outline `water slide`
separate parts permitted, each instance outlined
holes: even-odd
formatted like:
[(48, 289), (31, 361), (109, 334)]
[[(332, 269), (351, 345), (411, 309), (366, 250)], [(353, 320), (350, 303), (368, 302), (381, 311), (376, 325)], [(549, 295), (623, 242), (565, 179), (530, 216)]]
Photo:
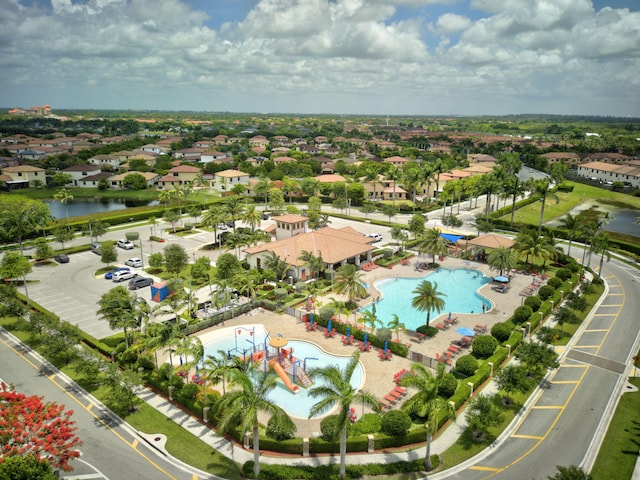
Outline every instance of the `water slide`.
[(289, 377), (281, 365), (276, 362), (272, 363), (272, 367), (274, 370), (282, 380), (285, 385), (291, 392), (296, 393), (299, 391), (300, 387), (294, 384)]

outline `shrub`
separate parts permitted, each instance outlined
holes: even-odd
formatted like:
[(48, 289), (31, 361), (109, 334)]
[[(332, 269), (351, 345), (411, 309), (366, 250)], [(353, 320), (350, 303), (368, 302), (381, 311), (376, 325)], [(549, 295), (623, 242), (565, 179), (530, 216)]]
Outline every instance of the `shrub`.
[(531, 316), (533, 312), (530, 306), (526, 305), (523, 305), (515, 309), (513, 316), (513, 320), (516, 324), (520, 324), (528, 320)]
[(559, 278), (560, 280), (565, 281), (571, 278), (572, 276), (572, 271), (567, 268), (562, 268), (556, 271), (555, 277)]
[(540, 307), (542, 303), (542, 302), (538, 296), (529, 296), (531, 297), (527, 297), (524, 301), (524, 305), (526, 305), (530, 307), (532, 311), (533, 312), (537, 312)]
[(435, 327), (432, 326), (420, 325), (416, 330), (417, 333), (419, 333), (423, 334), (428, 337), (433, 337), (437, 334), (439, 330)]
[(332, 442), (338, 440), (340, 432), (337, 415), (331, 415), (324, 418), (321, 422), (320, 427), (323, 439), (327, 441)]
[(195, 399), (200, 391), (200, 387), (196, 384), (190, 383), (185, 385), (181, 388), (176, 390), (176, 399), (182, 403), (186, 403), (191, 400)]
[(491, 334), (497, 341), (501, 343), (507, 340), (510, 336), (513, 329), (514, 325), (509, 322), (502, 322), (494, 325), (491, 329)]
[(381, 416), (376, 413), (368, 413), (364, 415), (364, 419), (360, 418), (354, 423), (352, 424), (349, 432), (350, 436), (355, 436), (374, 433), (379, 432), (381, 428)]
[(465, 376), (470, 376), (474, 374), (478, 367), (478, 362), (476, 358), (471, 354), (467, 354), (462, 356), (457, 359), (455, 366), (455, 371)]
[(384, 433), (390, 436), (405, 436), (411, 426), (411, 420), (408, 414), (402, 410), (391, 410), (383, 415), (382, 419), (381, 428)]
[(575, 260), (576, 259), (571, 258), (569, 262), (566, 264), (565, 268), (569, 269), (572, 273), (576, 273), (580, 271), (581, 267)]
[(276, 421), (275, 416), (272, 416), (267, 423), (266, 434), (269, 437), (279, 441), (290, 439), (294, 437), (295, 427), (293, 424), (288, 427)]
[(489, 335), (482, 335), (474, 338), (472, 345), (472, 351), (474, 355), (478, 358), (487, 358), (491, 356), (495, 351), (498, 346), (498, 342), (493, 336)]
[(553, 296), (554, 292), (555, 292), (555, 288), (549, 285), (544, 285), (539, 289), (538, 294), (538, 295), (543, 301), (548, 299)]
[(458, 382), (454, 375), (450, 373), (446, 373), (442, 377), (440, 385), (438, 389), (438, 395), (446, 399), (452, 396), (456, 392)]
[(547, 281), (547, 284), (555, 289), (559, 288), (562, 284), (563, 283), (562, 280), (556, 277), (553, 277)]

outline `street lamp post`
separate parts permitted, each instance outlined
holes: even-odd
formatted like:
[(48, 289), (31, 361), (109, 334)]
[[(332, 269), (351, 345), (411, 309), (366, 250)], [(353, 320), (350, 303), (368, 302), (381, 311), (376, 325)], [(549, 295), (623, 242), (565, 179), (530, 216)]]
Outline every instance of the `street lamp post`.
[(474, 391), (474, 386), (473, 382), (467, 382), (467, 384), (470, 388), (470, 399), (473, 395)]
[(490, 377), (492, 377), (493, 376), (494, 364), (493, 362), (488, 362), (488, 364), (490, 367)]

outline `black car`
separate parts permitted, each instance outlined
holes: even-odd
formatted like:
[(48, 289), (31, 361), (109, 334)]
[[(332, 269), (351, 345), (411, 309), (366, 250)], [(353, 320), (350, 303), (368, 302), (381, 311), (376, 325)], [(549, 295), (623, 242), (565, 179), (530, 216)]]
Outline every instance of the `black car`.
[(261, 216), (262, 221), (263, 220), (267, 220), (269, 219), (269, 215), (267, 213), (263, 213)]
[(128, 288), (131, 290), (135, 290), (152, 285), (154, 282), (153, 278), (138, 276), (129, 281)]
[(68, 255), (64, 254), (58, 254), (54, 256), (54, 260), (59, 263), (69, 263), (70, 260)]

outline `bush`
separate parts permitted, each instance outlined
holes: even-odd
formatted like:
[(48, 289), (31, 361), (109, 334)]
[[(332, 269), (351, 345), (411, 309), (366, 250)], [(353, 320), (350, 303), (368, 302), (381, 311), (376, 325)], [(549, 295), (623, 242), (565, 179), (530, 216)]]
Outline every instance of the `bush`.
[(333, 442), (339, 439), (340, 430), (338, 423), (338, 415), (331, 415), (324, 418), (321, 422), (320, 427), (323, 439), (329, 442)]
[(469, 376), (473, 375), (478, 368), (478, 362), (476, 358), (471, 354), (467, 354), (462, 356), (457, 359), (455, 366), (455, 371), (465, 376)]
[(559, 280), (565, 281), (571, 278), (572, 276), (572, 271), (567, 268), (562, 268), (556, 271), (555, 277), (561, 279)]
[(526, 305), (530, 307), (532, 311), (533, 312), (537, 312), (540, 307), (542, 303), (541, 299), (537, 296), (529, 296), (531, 297), (527, 297), (524, 301), (524, 305)]
[(572, 273), (576, 273), (580, 271), (581, 267), (575, 260), (571, 257), (570, 261), (566, 264), (565, 268), (569, 269)]
[(423, 334), (428, 337), (434, 337), (439, 331), (436, 327), (423, 325), (420, 325), (416, 330), (417, 333), (419, 333)]
[(458, 382), (454, 375), (450, 373), (445, 373), (442, 378), (440, 385), (438, 389), (438, 395), (446, 399), (452, 396), (455, 392), (457, 388)]
[(411, 420), (408, 414), (402, 410), (391, 410), (383, 415), (382, 419), (381, 428), (384, 433), (388, 435), (397, 437), (406, 435), (406, 434), (411, 426)]
[(502, 322), (494, 325), (491, 329), (491, 334), (497, 341), (501, 343), (507, 340), (510, 336), (514, 326), (511, 322)]
[(531, 316), (533, 312), (530, 306), (526, 305), (523, 305), (515, 309), (513, 316), (513, 320), (516, 324), (520, 324), (528, 320)]
[(538, 294), (538, 295), (543, 301), (548, 299), (553, 296), (554, 292), (555, 292), (555, 288), (549, 285), (544, 285), (539, 289)]
[(559, 288), (562, 284), (563, 283), (562, 280), (556, 277), (553, 277), (547, 281), (547, 284), (555, 289)]
[(276, 421), (275, 416), (272, 416), (267, 423), (266, 434), (269, 437), (279, 441), (290, 439), (294, 437), (295, 430), (295, 426), (291, 425), (292, 428), (288, 428), (280, 424)]
[(491, 356), (495, 351), (498, 346), (498, 341), (493, 336), (489, 335), (482, 335), (474, 338), (472, 344), (472, 351), (474, 355), (478, 358), (487, 358)]

